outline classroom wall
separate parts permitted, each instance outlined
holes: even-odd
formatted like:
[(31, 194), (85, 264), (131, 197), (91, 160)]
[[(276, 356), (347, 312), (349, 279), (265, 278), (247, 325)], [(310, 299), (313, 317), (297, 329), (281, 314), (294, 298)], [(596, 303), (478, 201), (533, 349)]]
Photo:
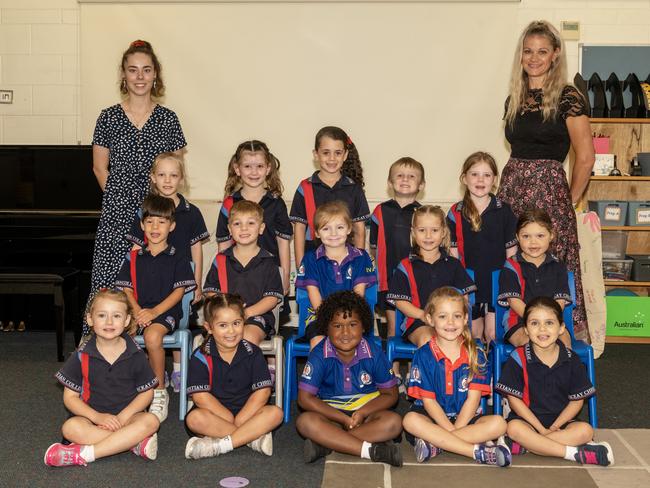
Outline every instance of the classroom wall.
[[(384, 199), (386, 170), (392, 161), (405, 154), (421, 159), (428, 171), (427, 191), (421, 200), (447, 203), (458, 198), (457, 171), (463, 158), (478, 147), (493, 152), (503, 166), (509, 151), (502, 135), (501, 117), (515, 40), (523, 26), (532, 19), (581, 20), (581, 43), (650, 43), (650, 0), (609, 1), (599, 0), (524, 0), (520, 3), (453, 4), (445, 3), (384, 4), (364, 3), (200, 3), (187, 5), (79, 4), (74, 0), (0, 0), (0, 89), (14, 89), (14, 105), (0, 105), (0, 143), (89, 144), (98, 110), (118, 101), (117, 66), (121, 52), (135, 37), (151, 40), (161, 56), (169, 89), (165, 103), (179, 114), (190, 145), (188, 155), (192, 199), (211, 200), (221, 197), (227, 159), (240, 141), (253, 137), (264, 139), (283, 162), (282, 173), (290, 199), (298, 181), (312, 171), (311, 154), (314, 133), (323, 124), (338, 124), (348, 130), (360, 149), (366, 173), (368, 198), (372, 202)], [(566, 45), (571, 75), (578, 70), (578, 42), (572, 41)]]

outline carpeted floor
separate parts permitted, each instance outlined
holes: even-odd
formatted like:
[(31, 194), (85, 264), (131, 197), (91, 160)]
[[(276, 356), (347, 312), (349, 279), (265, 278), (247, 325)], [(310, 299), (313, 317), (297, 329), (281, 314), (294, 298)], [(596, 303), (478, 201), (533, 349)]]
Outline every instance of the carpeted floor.
[[(43, 463), (44, 450), (52, 443), (60, 440), (59, 428), (67, 416), (62, 403), (62, 389), (52, 376), (61, 365), (55, 361), (55, 334), (46, 332), (0, 333), (0, 365), (2, 376), (0, 429), (3, 447), (0, 451), (0, 487), (137, 486), (141, 488), (175, 486), (215, 487), (224, 476), (243, 476), (251, 481), (251, 487), (330, 487), (349, 486), (345, 476), (352, 476), (354, 488), (361, 488), (367, 477), (377, 481), (372, 486), (385, 486), (386, 471), (382, 465), (360, 467), (339, 462), (357, 462), (355, 458), (344, 456), (329, 456), (324, 478), (322, 461), (306, 466), (302, 461), (302, 441), (296, 432), (293, 422), (278, 429), (274, 435), (274, 456), (267, 458), (244, 447), (218, 459), (186, 461), (182, 455), (187, 437), (177, 417), (178, 396), (172, 395), (169, 419), (163, 424), (159, 433), (160, 445), (158, 461), (143, 461), (128, 453), (102, 460), (85, 468), (48, 469)], [(443, 456), (435, 471), (428, 474), (431, 467), (408, 467), (387, 471), (393, 486), (417, 487), (419, 480), (445, 479), (445, 486), (462, 479), (464, 488), (471, 488), (474, 479), (483, 487), (500, 485), (505, 480), (525, 479), (528, 485), (543, 474), (555, 473), (553, 479), (559, 483), (571, 483), (572, 488), (584, 486), (617, 486), (609, 483), (623, 475), (637, 476), (638, 484), (628, 477), (625, 486), (647, 486), (647, 463), (645, 471), (632, 464), (633, 454), (624, 454), (616, 433), (603, 432), (602, 435), (614, 436), (618, 469), (594, 471), (554, 465), (543, 460), (544, 465), (554, 466), (526, 474), (522, 467), (503, 470), (462, 465), (466, 462), (452, 455)], [(603, 429), (650, 428), (650, 387), (647, 373), (650, 369), (649, 346), (618, 345), (608, 347), (602, 358), (597, 361), (600, 424)], [(648, 432), (621, 431), (620, 435), (650, 463), (650, 436)], [(528, 455), (520, 459), (524, 466), (539, 462), (536, 456)], [(68, 334), (67, 353), (73, 349), (71, 334)], [(402, 399), (399, 411), (404, 411), (408, 404)], [(406, 460), (412, 455), (404, 442)], [(582, 485), (582, 480), (589, 480), (591, 484)]]

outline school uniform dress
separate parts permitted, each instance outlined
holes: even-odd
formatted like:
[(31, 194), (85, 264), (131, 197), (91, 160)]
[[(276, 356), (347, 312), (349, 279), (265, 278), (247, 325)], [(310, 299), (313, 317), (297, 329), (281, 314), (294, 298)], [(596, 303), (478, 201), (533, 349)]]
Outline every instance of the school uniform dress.
[[(235, 246), (228, 249), (216, 256), (206, 277), (203, 288), (204, 292), (225, 293), (235, 293), (241, 296), (247, 307), (255, 304), (266, 297), (275, 297), (279, 302), (283, 297), (283, 288), (280, 273), (273, 256), (266, 249), (261, 249), (256, 256), (252, 258), (246, 266), (242, 265), (234, 255)], [(272, 310), (261, 315), (247, 318), (245, 323), (258, 326), (265, 332), (267, 339), (275, 334), (275, 320)], [(220, 259), (225, 264), (225, 270), (220, 270)]]
[[(279, 238), (290, 241), (293, 234), (293, 229), (288, 216), (288, 212), (284, 200), (280, 197), (275, 196), (268, 190), (259, 202), (263, 210), (263, 221), (265, 224), (265, 230), (258, 240), (258, 245), (273, 255), (275, 260), (276, 266), (280, 266), (279, 250), (277, 238)], [(239, 189), (229, 197), (233, 200), (230, 205), (222, 205), (217, 221), (216, 234), (216, 239), (218, 243), (227, 242), (233, 239), (228, 228), (230, 210), (230, 206), (235, 203), (244, 199)]]
[(107, 361), (97, 349), (96, 338), (94, 334), (71, 355), (61, 369), (56, 373), (55, 378), (65, 387), (77, 392), (85, 403), (98, 412), (117, 415), (133, 401), (137, 395), (155, 387), (158, 381), (150, 366), (147, 358), (142, 350), (126, 332), (121, 337), (126, 341), (126, 349), (112, 364)]
[[(568, 303), (572, 302), (568, 281), (568, 273), (565, 265), (557, 260), (553, 255), (547, 253), (544, 262), (538, 267), (522, 258), (520, 251), (506, 261), (499, 277), (499, 294), (497, 298), (499, 305), (508, 307), (508, 298), (519, 298), (527, 305), (534, 297), (545, 296), (558, 300), (562, 299)], [(522, 318), (518, 316), (514, 310), (510, 309), (504, 316), (503, 321), (506, 341), (510, 338), (514, 332), (524, 326)]]
[[(165, 250), (154, 257), (147, 247), (128, 254), (116, 279), (116, 286), (121, 289), (128, 288), (133, 290), (137, 302), (140, 307), (149, 309), (155, 307), (171, 294), (176, 288), (183, 288), (186, 294), (197, 287), (189, 260), (177, 253), (173, 246), (168, 246)], [(152, 323), (161, 324), (167, 328), (168, 333), (172, 333), (177, 326), (182, 315), (182, 309), (181, 300), (177, 304), (152, 320)], [(131, 265), (134, 258), (136, 265)]]
[[(331, 187), (320, 180), (318, 170), (299, 185), (294, 196), (290, 212), (290, 221), (294, 223), (298, 222), (307, 226), (305, 240), (305, 251), (316, 249), (315, 231), (312, 227), (315, 209), (326, 203), (337, 200), (343, 201), (348, 207), (353, 222), (366, 222), (370, 216), (370, 212), (364, 191), (361, 186), (347, 176), (343, 176)], [(313, 209), (305, 197), (305, 185), (310, 186), (313, 193)]]
[[(533, 346), (529, 343), (514, 350), (503, 367), (501, 376), (494, 388), (503, 395), (510, 395), (520, 399), (526, 404), (544, 427), (549, 428), (568, 404), (570, 401), (585, 400), (595, 394), (596, 390), (588, 378), (585, 366), (574, 352), (564, 346), (562, 342), (558, 339), (559, 354), (556, 363), (550, 367), (543, 363), (535, 354)], [(508, 416), (507, 421), (521, 418), (512, 410)]]
[(389, 280), (401, 260), (409, 256), (411, 248), (411, 228), (413, 212), (422, 205), (416, 201), (403, 207), (395, 200), (391, 199), (378, 205), (373, 211), (370, 221), (370, 234), (369, 238), (370, 248), (376, 249), (376, 262), (379, 281), (379, 293), (378, 304), (384, 309), (395, 309), (386, 300)]
[(413, 357), (408, 386), (408, 395), (414, 399), (413, 411), (427, 415), (423, 400), (428, 398), (436, 401), (453, 423), (461, 411), (470, 390), (478, 390), (483, 397), (491, 394), (490, 383), (491, 378), (490, 365), (486, 357), (483, 344), (476, 339), (478, 358), (479, 372), (470, 378), (470, 370), (468, 352), (465, 346), (461, 346), (460, 357), (453, 362), (448, 359), (437, 343), (437, 338), (433, 337), (430, 341), (419, 348)]
[[(128, 231), (139, 208), (150, 187), (150, 172), (154, 157), (163, 152), (175, 151), (186, 146), (186, 141), (176, 113), (160, 105), (155, 106), (149, 118), (141, 129), (137, 129), (128, 118), (121, 105), (117, 104), (102, 110), (97, 120), (92, 143), (109, 149), (109, 173), (103, 196), (101, 216), (96, 234), (93, 261), (91, 283), (91, 298), (99, 288), (112, 288), (115, 284), (115, 280), (123, 259), (130, 246), (124, 238)], [(84, 323), (84, 334), (88, 328)]]
[(379, 390), (394, 388), (397, 384), (397, 380), (394, 376), (390, 365), (383, 351), (373, 342), (362, 338), (356, 349), (354, 358), (348, 363), (343, 362), (338, 356), (336, 350), (328, 337), (317, 345), (310, 353), (299, 382), (298, 388), (317, 397), (329, 405), (342, 411), (352, 413), (380, 395)]
[[(239, 413), (254, 392), (264, 388), (272, 388), (271, 378), (266, 361), (260, 348), (244, 339), (240, 341), (234, 356), (230, 363), (223, 360), (211, 335), (204, 348), (199, 348), (194, 351), (190, 360), (188, 372), (187, 394), (192, 395), (196, 393), (205, 392), (211, 393), (217, 400), (235, 416)], [(188, 429), (186, 423), (186, 429), (190, 436), (196, 435)]]
[[(589, 115), (585, 102), (577, 89), (567, 85), (562, 91), (557, 109), (557, 117), (544, 123), (541, 108), (544, 95), (542, 89), (529, 89), (527, 101), (516, 116), (513, 127), (506, 123), (505, 132), (506, 138), (511, 146), (511, 155), (503, 171), (497, 196), (512, 207), (513, 212), (519, 217), (528, 208), (539, 208), (545, 210), (551, 218), (556, 237), (551, 245), (551, 252), (575, 274), (576, 290), (576, 306), (573, 313), (575, 331), (579, 333), (586, 331), (587, 323), (583, 300), (576, 218), (563, 163), (569, 151), (571, 143), (566, 121), (570, 117)], [(509, 98), (506, 102), (506, 110), (509, 103)]]
[[(199, 209), (188, 201), (179, 193), (179, 203), (176, 207), (174, 216), (175, 226), (174, 230), (169, 233), (168, 240), (168, 244), (174, 247), (178, 255), (192, 261), (191, 248), (193, 245), (206, 239), (210, 236), (202, 215)], [(144, 233), (141, 226), (142, 212), (141, 208), (137, 214), (128, 233), (125, 235), (126, 240), (141, 247), (145, 247), (146, 243)]]
[[(400, 262), (389, 282), (389, 290), (386, 298), (393, 303), (398, 300), (408, 301), (418, 308), (423, 309), (433, 291), (443, 286), (450, 286), (455, 288), (464, 295), (468, 294), (476, 290), (476, 286), (458, 259), (448, 255), (444, 249), (440, 248), (440, 258), (432, 264), (426, 262), (416, 254), (412, 254)], [(421, 320), (405, 317), (400, 327), (404, 337), (408, 337), (414, 330), (425, 325)]]

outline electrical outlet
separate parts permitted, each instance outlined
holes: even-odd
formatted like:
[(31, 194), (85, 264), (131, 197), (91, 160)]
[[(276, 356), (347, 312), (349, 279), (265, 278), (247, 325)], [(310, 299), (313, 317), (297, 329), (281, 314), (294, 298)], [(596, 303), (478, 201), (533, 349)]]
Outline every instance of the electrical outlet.
[(13, 90), (0, 90), (0, 103), (3, 104), (12, 104), (13, 102)]

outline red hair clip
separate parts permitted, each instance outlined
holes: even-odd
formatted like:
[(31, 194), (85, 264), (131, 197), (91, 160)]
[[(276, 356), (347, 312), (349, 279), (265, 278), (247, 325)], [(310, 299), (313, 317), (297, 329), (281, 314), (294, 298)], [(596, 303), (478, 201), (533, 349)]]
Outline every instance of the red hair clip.
[(147, 41), (140, 40), (136, 40), (131, 43), (130, 47), (145, 47), (147, 43), (145, 42)]
[(346, 142), (348, 146), (350, 146), (354, 143), (353, 142), (349, 136), (348, 137)]

